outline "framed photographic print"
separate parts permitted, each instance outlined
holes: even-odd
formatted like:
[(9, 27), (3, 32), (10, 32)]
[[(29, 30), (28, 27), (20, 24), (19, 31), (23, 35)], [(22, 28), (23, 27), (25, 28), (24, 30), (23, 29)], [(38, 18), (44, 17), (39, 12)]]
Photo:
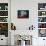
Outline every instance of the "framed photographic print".
[(17, 18), (29, 18), (29, 10), (18, 10), (18, 14)]

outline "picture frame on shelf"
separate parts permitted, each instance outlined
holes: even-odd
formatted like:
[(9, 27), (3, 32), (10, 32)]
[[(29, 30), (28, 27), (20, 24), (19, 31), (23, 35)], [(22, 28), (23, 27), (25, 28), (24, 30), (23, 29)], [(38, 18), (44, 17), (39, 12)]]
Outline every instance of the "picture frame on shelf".
[(39, 37), (46, 37), (46, 29), (41, 29), (37, 30), (40, 31), (38, 33)]
[(38, 22), (46, 22), (46, 17), (38, 17)]
[(46, 28), (46, 23), (38, 23), (38, 28)]
[(0, 16), (8, 16), (8, 11), (0, 11)]
[(0, 3), (0, 10), (8, 10), (8, 3)]
[(38, 10), (46, 10), (46, 3), (38, 3)]
[(38, 16), (46, 16), (46, 11), (38, 11)]
[(8, 22), (8, 17), (0, 17), (0, 22)]

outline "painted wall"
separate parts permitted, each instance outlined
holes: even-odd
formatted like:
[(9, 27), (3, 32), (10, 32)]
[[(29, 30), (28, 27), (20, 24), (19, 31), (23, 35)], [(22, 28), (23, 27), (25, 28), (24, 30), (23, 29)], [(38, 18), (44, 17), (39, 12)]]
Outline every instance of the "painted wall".
[[(46, 0), (11, 0), (11, 22), (15, 24), (13, 25), (15, 25), (17, 30), (15, 32), (16, 35), (16, 32), (20, 32), (18, 33), (19, 35), (21, 31), (22, 32), (24, 33), (24, 30), (26, 35), (27, 32), (26, 31), (29, 29), (27, 28), (33, 24), (35, 26), (35, 30), (32, 31), (36, 33), (33, 33), (33, 40), (32, 38), (33, 42), (33, 46), (44, 46), (43, 38), (38, 38), (38, 28), (37, 30), (38, 24), (38, 17), (37, 19), (38, 15), (38, 3), (45, 3), (46, 1)], [(24, 9), (29, 10), (29, 19), (18, 19), (17, 16), (17, 11), (20, 10), (26, 10)]]
[[(19, 0), (21, 1), (17, 0), (12, 0), (11, 5), (11, 16), (12, 14), (11, 20), (13, 21), (10, 21), (14, 23), (15, 26), (16, 24), (16, 29), (19, 30), (28, 30), (29, 28), (29, 26), (33, 25), (31, 24), (35, 25), (35, 28), (37, 24), (33, 24), (36, 23), (37, 23), (37, 2), (30, 0), (32, 1), (28, 0)], [(29, 10), (29, 20), (28, 18), (26, 19), (21, 19), (17, 18), (17, 11), (19, 10)], [(33, 2), (33, 3), (32, 4), (32, 2)]]

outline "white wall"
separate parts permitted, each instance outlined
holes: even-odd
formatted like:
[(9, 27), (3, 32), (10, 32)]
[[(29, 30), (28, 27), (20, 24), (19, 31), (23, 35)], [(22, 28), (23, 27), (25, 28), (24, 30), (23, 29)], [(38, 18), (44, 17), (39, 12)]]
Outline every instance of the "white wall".
[[(37, 43), (42, 43), (43, 45), (43, 40), (40, 40), (43, 38), (38, 38), (38, 29), (37, 31), (38, 23), (38, 17), (37, 19), (38, 15), (38, 3), (46, 3), (46, 0), (11, 0), (11, 22), (15, 24), (13, 25), (15, 25), (17, 30), (16, 29), (15, 34), (16, 32), (20, 32), (21, 31), (19, 30), (24, 30), (22, 31), (21, 32), (24, 32), (25, 31), (26, 34), (27, 32), (25, 30), (28, 30), (29, 32), (28, 27), (31, 26), (33, 24), (35, 26), (35, 30), (33, 31), (36, 33), (33, 33), (34, 38), (33, 39), (33, 46), (41, 46)], [(24, 9), (29, 10), (29, 19), (18, 19), (17, 16), (17, 10), (23, 10)]]
[[(12, 2), (11, 2), (11, 15), (13, 16), (11, 17), (13, 23), (16, 25), (16, 28), (17, 30), (27, 30), (29, 28), (29, 26), (31, 26), (33, 24), (35, 25), (34, 23), (36, 22), (37, 23), (36, 21), (37, 21), (37, 16), (36, 15), (37, 15), (37, 2), (31, 0), (12, 0)], [(29, 10), (29, 19), (19, 19), (17, 18), (17, 12), (18, 10)], [(32, 2), (33, 2), (33, 3)], [(36, 19), (35, 19), (36, 18)], [(35, 21), (36, 20), (36, 21)]]
[[(34, 30), (36, 33), (32, 34), (34, 35), (35, 34), (36, 37), (37, 35), (37, 32), (38, 32), (37, 29), (37, 7), (38, 9), (37, 4), (37, 0), (36, 1), (34, 0), (35, 1), (31, 0), (11, 0), (11, 22), (13, 22), (16, 27), (17, 30), (15, 31), (15, 35), (17, 31), (18, 35), (19, 34), (21, 33), (21, 34), (26, 34), (29, 27), (30, 26), (33, 24), (35, 26), (35, 30)], [(24, 9), (29, 10), (29, 19), (18, 19), (17, 16), (17, 10), (23, 10)], [(21, 32), (20, 31), (21, 29)], [(18, 32), (19, 32), (20, 33), (18, 33)], [(26, 33), (24, 33), (24, 32), (25, 32)], [(29, 32), (29, 34), (30, 34), (30, 33)], [(36, 42), (36, 44), (37, 44), (37, 43)]]
[[(32, 24), (35, 26), (35, 30), (34, 30), (36, 33), (33, 33), (33, 35), (37, 36), (37, 9), (38, 9), (38, 4), (37, 4), (37, 0), (34, 0), (34, 1), (33, 0), (11, 0), (11, 19), (12, 21), (11, 22), (13, 22), (16, 25), (16, 28), (17, 30), (15, 31), (15, 34), (16, 34), (16, 31), (19, 34), (21, 33), (21, 34), (23, 33), (23, 34), (26, 34), (27, 33), (27, 30), (29, 26), (31, 26)], [(19, 19), (17, 18), (17, 10), (23, 10), (23, 9), (26, 9), (29, 10), (29, 19)], [(37, 44), (37, 42), (35, 43), (35, 38), (33, 39), (34, 42), (33, 42), (33, 44)], [(20, 32), (20, 30), (22, 31)], [(24, 32), (26, 32), (24, 33)], [(25, 30), (26, 30), (26, 31)], [(18, 32), (19, 32), (19, 33)], [(29, 33), (30, 34), (30, 33)], [(14, 41), (14, 40), (13, 40)], [(36, 40), (37, 41), (37, 40)]]

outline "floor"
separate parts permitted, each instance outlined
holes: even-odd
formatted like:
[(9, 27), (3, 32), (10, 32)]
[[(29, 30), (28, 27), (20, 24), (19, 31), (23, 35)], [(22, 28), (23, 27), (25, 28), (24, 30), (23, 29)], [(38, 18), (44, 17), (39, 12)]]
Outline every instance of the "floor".
[(7, 45), (0, 45), (1, 46), (9, 46)]

